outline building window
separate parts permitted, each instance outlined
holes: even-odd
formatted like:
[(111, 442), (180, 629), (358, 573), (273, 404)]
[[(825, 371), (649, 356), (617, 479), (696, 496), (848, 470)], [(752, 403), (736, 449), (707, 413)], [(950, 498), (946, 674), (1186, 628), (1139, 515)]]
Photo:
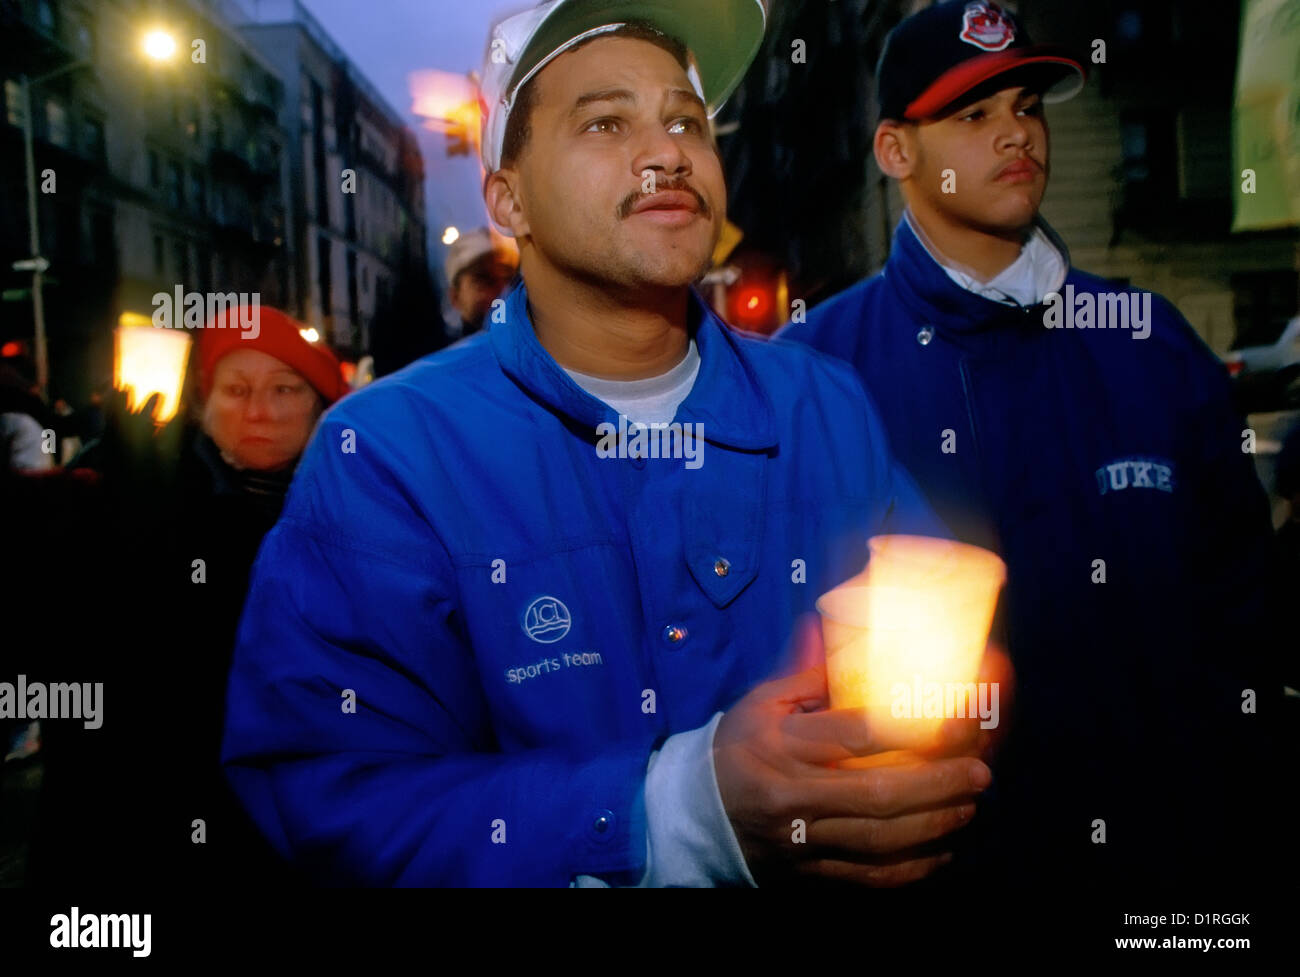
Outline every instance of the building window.
[(92, 116), (87, 116), (83, 123), (83, 150), (86, 156), (98, 162), (104, 162), (106, 158), (105, 129), (103, 120)]
[(188, 138), (196, 140), (201, 136), (201, 113), (199, 104), (196, 99), (191, 97), (185, 99), (181, 107), (184, 119), (184, 129)]
[(183, 241), (178, 241), (173, 243), (173, 263), (180, 282), (187, 282), (190, 272), (189, 251), (187, 243)]
[(103, 267), (114, 267), (117, 259), (112, 212), (97, 209), (91, 215), (91, 258), (94, 263)]
[(200, 248), (198, 256), (198, 266), (197, 270), (198, 276), (199, 291), (207, 292), (212, 290), (211, 286), (212, 282), (211, 277), (212, 256), (210, 250), (206, 248)]
[(1137, 9), (1128, 9), (1120, 12), (1115, 20), (1117, 37), (1126, 44), (1136, 44), (1142, 40), (1143, 28), (1141, 14)]
[(155, 274), (161, 276), (165, 273), (164, 254), (164, 242), (161, 235), (154, 235), (153, 240), (153, 261)]
[(1126, 183), (1146, 183), (1151, 179), (1151, 173), (1148, 158), (1148, 130), (1145, 122), (1129, 121), (1121, 125), (1121, 142), (1123, 161), (1123, 175)]
[(78, 22), (75, 31), (76, 47), (82, 58), (93, 59), (94, 55), (94, 41), (95, 37), (92, 27), (83, 20)]
[(169, 207), (179, 209), (184, 206), (184, 194), (182, 182), (182, 172), (180, 164), (175, 161), (169, 161), (167, 165), (166, 192), (166, 199)]
[(333, 305), (332, 286), (332, 254), (331, 243), (328, 237), (320, 235), (317, 242), (317, 270), (320, 293), (320, 308), (322, 320), (329, 325), (332, 314)]
[(1163, 109), (1129, 110), (1121, 114), (1120, 127), (1122, 159), (1121, 174), (1123, 189), (1123, 224), (1152, 227), (1168, 220), (1172, 215), (1179, 187), (1177, 150), (1172, 115)]
[(19, 126), (24, 125), (25, 108), (22, 85), (13, 79), (6, 79), (4, 85), (7, 121), (10, 125)]
[(66, 109), (58, 100), (51, 98), (46, 101), (46, 113), (47, 137), (50, 142), (61, 147), (67, 147), (69, 143), (68, 115)]
[(196, 212), (202, 215), (206, 213), (206, 189), (204, 177), (197, 167), (190, 170), (190, 197)]
[(55, 9), (52, 0), (37, 0), (37, 23), (46, 34), (54, 36), (57, 26), (57, 21)]

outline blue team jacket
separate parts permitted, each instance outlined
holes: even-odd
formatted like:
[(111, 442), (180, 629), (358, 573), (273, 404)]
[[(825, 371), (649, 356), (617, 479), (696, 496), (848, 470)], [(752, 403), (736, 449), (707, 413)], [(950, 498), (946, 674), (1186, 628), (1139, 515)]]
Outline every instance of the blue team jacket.
[(762, 342), (730, 332), (692, 295), (693, 329), (701, 360), (698, 377), (675, 420), (700, 425), (706, 444), (698, 468), (673, 458), (598, 457), (598, 425), (619, 423), (612, 409), (578, 388), (536, 341), (521, 284), (506, 297), (504, 323), (343, 399), (323, 416), (292, 484), (282, 518), (265, 540), (255, 563), (230, 677), (223, 757), (230, 781), (263, 831), (279, 850), (328, 881), (370, 884), (567, 885), (579, 873), (628, 884), (642, 877), (646, 856), (643, 784), (649, 755), (668, 735), (700, 726), (780, 668), (794, 621), (825, 590), (864, 567), (867, 537), (879, 531), (938, 531), (909, 478), (891, 460), (879, 421), (852, 369), (799, 345)]
[[(1274, 776), (1246, 774), (1250, 759), (1267, 753), (1263, 735), (1280, 686), (1271, 655), (1283, 650), (1271, 626), (1271, 527), (1267, 501), (1255, 474), (1243, 422), (1231, 405), (1226, 372), (1168, 301), (1070, 268), (1064, 288), (1078, 310), (1109, 292), (1150, 304), (1150, 335), (1139, 340), (1132, 328), (1046, 328), (1044, 306), (1008, 307), (961, 288), (937, 264), (904, 220), (897, 226), (890, 258), (880, 273), (823, 303), (780, 333), (853, 363), (884, 418), (892, 447), (937, 512), (959, 537), (998, 550), (1009, 566), (1001, 618), (1017, 674), (1008, 737), (979, 823), (1000, 825), (1000, 842), (989, 836), (971, 849), (985, 881), (1059, 871), (1064, 859), (1078, 858), (1078, 872), (1159, 873), (1184, 864), (1201, 872), (1227, 834), (1205, 827), (1223, 816), (1269, 812), (1264, 793)], [(1094, 840), (1092, 822), (1109, 818), (1110, 838), (1105, 848)], [(1241, 708), (1247, 688), (1269, 703), (1251, 714)]]

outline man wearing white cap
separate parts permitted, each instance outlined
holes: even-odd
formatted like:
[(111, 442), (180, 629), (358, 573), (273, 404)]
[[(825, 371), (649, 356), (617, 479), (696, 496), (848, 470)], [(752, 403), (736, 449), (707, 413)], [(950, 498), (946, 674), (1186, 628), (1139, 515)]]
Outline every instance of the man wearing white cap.
[(863, 568), (866, 538), (878, 532), (940, 529), (887, 449), (874, 410), (851, 369), (799, 346), (762, 342), (730, 332), (690, 287), (707, 267), (725, 215), (726, 190), (708, 119), (739, 81), (762, 38), (765, 11), (757, 0), (553, 1), (497, 25), (484, 71), (486, 199), (492, 220), (519, 241), (521, 280), (490, 329), (347, 398), (321, 420), (279, 524), (262, 547), (236, 654), (224, 755), (232, 782), (267, 835), (286, 856), (333, 882), (430, 885), (715, 885), (809, 877), (891, 886), (928, 876), (944, 863), (947, 835), (968, 821), (990, 771), (972, 755), (936, 755), (914, 766), (847, 771), (830, 763), (889, 746), (856, 712), (827, 710), (824, 673), (811, 667), (778, 681), (797, 622), (820, 594)]
[(517, 255), (501, 241), (494, 238), (487, 228), (477, 228), (462, 235), (450, 245), (445, 262), (445, 272), (450, 292), (449, 297), (457, 318), (450, 330), (451, 339), (459, 339), (477, 332), (484, 324), (494, 302), (509, 285), (517, 270)]

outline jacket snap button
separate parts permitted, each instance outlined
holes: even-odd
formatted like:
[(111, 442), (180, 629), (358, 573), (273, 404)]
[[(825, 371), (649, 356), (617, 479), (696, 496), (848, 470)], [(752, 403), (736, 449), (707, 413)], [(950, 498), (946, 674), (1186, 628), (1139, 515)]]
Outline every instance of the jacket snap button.
[(933, 337), (933, 329), (928, 326), (924, 326), (918, 332), (916, 338), (919, 344), (924, 346), (929, 344)]
[(715, 574), (719, 577), (725, 577), (729, 574), (730, 566), (729, 561), (724, 558), (718, 558), (715, 562), (713, 567)]
[(609, 830), (613, 823), (614, 817), (613, 813), (607, 810), (601, 810), (597, 815), (593, 823), (593, 828), (597, 833), (604, 834)]
[(674, 646), (679, 645), (686, 637), (688, 632), (684, 627), (677, 625), (669, 625), (664, 628), (663, 635), (665, 641)]

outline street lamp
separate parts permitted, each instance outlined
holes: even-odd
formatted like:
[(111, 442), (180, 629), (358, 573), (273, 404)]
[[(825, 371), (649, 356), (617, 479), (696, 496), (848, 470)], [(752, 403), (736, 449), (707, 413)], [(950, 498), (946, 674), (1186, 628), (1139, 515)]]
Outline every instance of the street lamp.
[[(81, 59), (30, 79), (26, 74), (18, 76), (24, 104), (23, 130), (29, 228), (29, 243), (31, 258), (15, 263), (14, 270), (30, 270), (32, 274), (32, 298), (34, 325), (34, 347), (39, 391), (42, 398), (48, 394), (49, 367), (43, 303), (43, 277), (50, 264), (40, 253), (41, 247), (37, 201), (37, 187), (34, 157), (33, 88), (62, 75), (92, 65), (89, 59)], [(175, 52), (177, 41), (169, 34), (159, 29), (146, 33), (143, 48), (148, 57), (156, 61), (169, 61)]]
[(166, 30), (154, 29), (149, 31), (143, 36), (142, 45), (143, 52), (149, 59), (160, 62), (170, 62), (175, 55), (177, 48), (176, 38)]

